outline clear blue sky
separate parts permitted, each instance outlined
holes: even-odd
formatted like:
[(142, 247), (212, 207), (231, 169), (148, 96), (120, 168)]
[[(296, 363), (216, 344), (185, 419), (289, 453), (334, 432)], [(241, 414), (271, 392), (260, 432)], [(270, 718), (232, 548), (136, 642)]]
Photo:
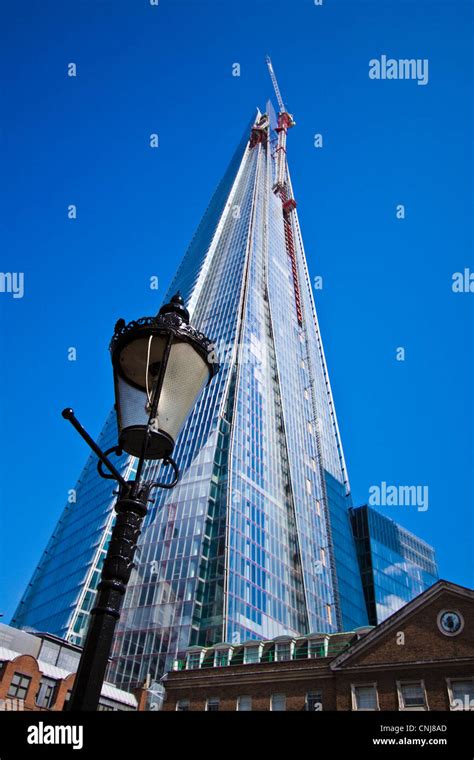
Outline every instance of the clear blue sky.
[[(1, 325), (2, 571), (0, 610), (8, 620), (36, 564), (89, 452), (59, 412), (70, 404), (90, 433), (97, 435), (113, 401), (112, 378), (107, 347), (117, 317), (128, 319), (155, 312), (215, 187), (256, 105), (263, 107), (272, 92), (264, 58), (271, 54), (282, 92), (298, 123), (289, 135), (289, 158), (311, 275), (324, 277), (324, 287), (316, 297), (355, 503), (365, 503), (371, 484), (429, 485), (429, 510), (389, 506), (383, 511), (437, 547), (441, 576), (471, 586), (473, 575), (472, 421), (473, 351), (472, 293), (452, 293), (451, 276), (472, 264), (472, 2), (325, 0), (321, 8), (310, 0), (234, 2), (161, 0), (156, 8), (144, 0), (45, 0), (3, 5), (1, 57), (5, 88), (1, 132), (4, 177), (2, 271), (25, 274), (25, 294), (21, 300), (0, 292)], [(429, 84), (420, 87), (415, 81), (375, 81), (368, 78), (368, 61), (384, 54), (394, 58), (429, 58)], [(159, 133), (159, 149), (149, 148), (149, 134)], [(77, 220), (67, 219), (67, 205), (77, 204)], [(324, 148), (313, 147), (313, 134), (323, 133)], [(406, 205), (406, 219), (397, 221), (394, 208)], [(66, 77), (69, 62), (77, 63), (77, 78)], [(399, 345), (407, 350), (404, 363), (394, 359)], [(151, 276), (159, 276), (159, 292), (149, 289)], [(77, 362), (67, 361), (70, 346), (77, 348)], [(232, 77), (232, 63), (241, 64), (241, 77)]]

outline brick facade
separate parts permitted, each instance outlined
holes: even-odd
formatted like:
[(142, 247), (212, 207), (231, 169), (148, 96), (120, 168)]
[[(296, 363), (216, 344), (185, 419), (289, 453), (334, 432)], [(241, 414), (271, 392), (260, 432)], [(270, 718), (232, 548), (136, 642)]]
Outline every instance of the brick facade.
[[(35, 657), (29, 654), (24, 654), (4, 662), (0, 670), (0, 709), (5, 710), (40, 711), (44, 712), (57, 711), (62, 711), (67, 697), (68, 691), (72, 690), (75, 678), (75, 672), (62, 679), (55, 679), (55, 686), (52, 703), (49, 708), (37, 706), (36, 700), (41, 680), (44, 676)], [(9, 695), (12, 679), (15, 674), (31, 679), (24, 699), (19, 700)], [(146, 709), (147, 693), (146, 688), (138, 688), (134, 693), (138, 703), (137, 710), (142, 711)]]
[[(382, 623), (368, 632), (352, 634), (349, 638), (350, 646), (340, 655), (277, 662), (273, 661), (244, 664), (231, 664), (221, 667), (203, 667), (193, 670), (182, 670), (168, 673), (163, 682), (167, 691), (164, 711), (176, 710), (177, 700), (188, 700), (190, 711), (205, 711), (207, 699), (219, 698), (219, 711), (236, 711), (238, 696), (252, 697), (252, 711), (269, 711), (271, 694), (285, 694), (287, 711), (305, 711), (306, 694), (310, 692), (322, 692), (322, 710), (353, 710), (351, 684), (375, 684), (379, 709), (385, 711), (400, 710), (397, 681), (424, 682), (428, 710), (450, 710), (447, 679), (474, 679), (474, 592), (441, 580)], [(444, 635), (438, 627), (438, 617), (443, 610), (459, 611), (464, 621), (464, 628), (455, 636)]]

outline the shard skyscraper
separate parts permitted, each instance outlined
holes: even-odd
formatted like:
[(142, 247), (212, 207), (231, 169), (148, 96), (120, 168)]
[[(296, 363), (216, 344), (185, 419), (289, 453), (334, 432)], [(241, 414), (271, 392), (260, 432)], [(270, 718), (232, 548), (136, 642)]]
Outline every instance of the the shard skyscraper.
[[(206, 211), (163, 302), (179, 290), (190, 313), (192, 325), (214, 339), (221, 369), (201, 397), (178, 439), (173, 453), (182, 475), (174, 490), (157, 492), (145, 522), (118, 629), (109, 679), (124, 687), (158, 676), (190, 645), (351, 629), (368, 622), (349, 513), (350, 489), (286, 157), (286, 135), (293, 122), (290, 115), (280, 109), (278, 119), (269, 103), (265, 115), (258, 111), (248, 127)], [(47, 630), (82, 644), (113, 517), (113, 489), (98, 477), (91, 456), (77, 486), (76, 503), (68, 505), (14, 617), (13, 625)], [(111, 415), (103, 431), (103, 449), (116, 442), (115, 421)], [(121, 462), (128, 475), (133, 471), (133, 459)]]

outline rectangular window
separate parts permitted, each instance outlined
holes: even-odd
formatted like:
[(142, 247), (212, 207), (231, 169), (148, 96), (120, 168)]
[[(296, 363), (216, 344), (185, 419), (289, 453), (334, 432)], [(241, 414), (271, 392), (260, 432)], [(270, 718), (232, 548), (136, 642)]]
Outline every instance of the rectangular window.
[(271, 711), (286, 711), (286, 694), (272, 694), (271, 697)]
[(42, 661), (46, 662), (53, 665), (57, 665), (58, 656), (60, 652), (60, 645), (48, 641), (43, 639), (41, 646), (38, 658)]
[(474, 702), (474, 679), (452, 680), (448, 680), (450, 692), (450, 705), (451, 709), (471, 710)]
[(332, 624), (332, 611), (331, 606), (330, 604), (326, 604), (326, 611), (327, 619), (329, 624)]
[(352, 701), (354, 710), (377, 710), (378, 706), (377, 693), (375, 684), (371, 684), (369, 685), (359, 685), (353, 686), (352, 691), (353, 700)]
[(176, 711), (189, 711), (189, 700), (185, 699), (181, 699), (176, 702)]
[(277, 661), (286, 661), (291, 659), (291, 643), (289, 642), (287, 643), (277, 643), (276, 646), (276, 653), (275, 651)]
[(254, 663), (258, 663), (260, 660), (259, 646), (250, 646), (245, 648), (244, 653), (244, 664)]
[(55, 680), (43, 677), (40, 682), (40, 687), (36, 697), (36, 702), (37, 706), (45, 708), (50, 708), (52, 703), (56, 685), (56, 681)]
[(219, 711), (219, 706), (220, 702), (219, 698), (211, 698), (207, 700), (206, 705), (206, 710), (209, 711)]
[(60, 651), (57, 663), (57, 667), (62, 668), (71, 672), (75, 672), (77, 671), (80, 659), (80, 652), (68, 651), (64, 646)]
[(100, 701), (97, 707), (97, 711), (118, 711), (118, 708), (115, 708), (110, 704)]
[(223, 667), (228, 665), (229, 659), (229, 654), (228, 649), (224, 651), (216, 651), (214, 657), (214, 667)]
[(306, 492), (309, 494), (313, 493), (312, 492), (312, 486), (311, 482), (307, 477), (306, 479)]
[(410, 683), (399, 683), (399, 703), (400, 709), (425, 709), (426, 707), (425, 692), (423, 682), (412, 682)]
[(322, 710), (322, 692), (318, 691), (310, 692), (306, 694), (305, 709), (307, 711), (318, 711)]
[(308, 657), (313, 658), (326, 657), (325, 643), (320, 641), (309, 641), (308, 646)]
[(199, 669), (201, 662), (201, 652), (195, 652), (197, 653), (192, 653), (188, 654), (187, 659), (187, 669)]
[(237, 711), (252, 711), (252, 700), (251, 696), (239, 696), (237, 700)]
[(14, 672), (8, 692), (7, 696), (11, 697), (15, 697), (19, 699), (25, 699), (31, 682), (31, 677), (25, 676), (19, 673)]

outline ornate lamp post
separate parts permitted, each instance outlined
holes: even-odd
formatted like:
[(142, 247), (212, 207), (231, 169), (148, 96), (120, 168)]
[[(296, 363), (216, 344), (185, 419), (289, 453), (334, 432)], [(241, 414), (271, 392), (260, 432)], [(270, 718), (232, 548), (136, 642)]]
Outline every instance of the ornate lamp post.
[[(159, 487), (168, 489), (177, 485), (179, 474), (177, 466), (171, 457), (176, 438), (202, 390), (218, 369), (211, 342), (189, 325), (189, 313), (178, 293), (161, 309), (156, 317), (145, 317), (127, 324), (122, 319), (117, 322), (110, 346), (114, 374), (116, 409), (119, 434), (119, 444), (103, 452), (79, 423), (72, 409), (63, 409), (62, 416), (69, 420), (99, 458), (98, 470), (101, 477), (117, 480), (120, 487), (115, 508), (117, 516), (101, 575), (96, 603), (92, 611), (87, 635), (69, 706), (70, 710), (97, 710), (115, 629), (126, 588), (133, 566), (133, 557), (152, 489)], [(143, 466), (146, 460), (161, 460), (172, 468), (174, 476), (170, 483), (142, 481)], [(109, 459), (110, 454), (122, 455), (123, 451), (138, 458), (135, 480), (127, 482)]]

